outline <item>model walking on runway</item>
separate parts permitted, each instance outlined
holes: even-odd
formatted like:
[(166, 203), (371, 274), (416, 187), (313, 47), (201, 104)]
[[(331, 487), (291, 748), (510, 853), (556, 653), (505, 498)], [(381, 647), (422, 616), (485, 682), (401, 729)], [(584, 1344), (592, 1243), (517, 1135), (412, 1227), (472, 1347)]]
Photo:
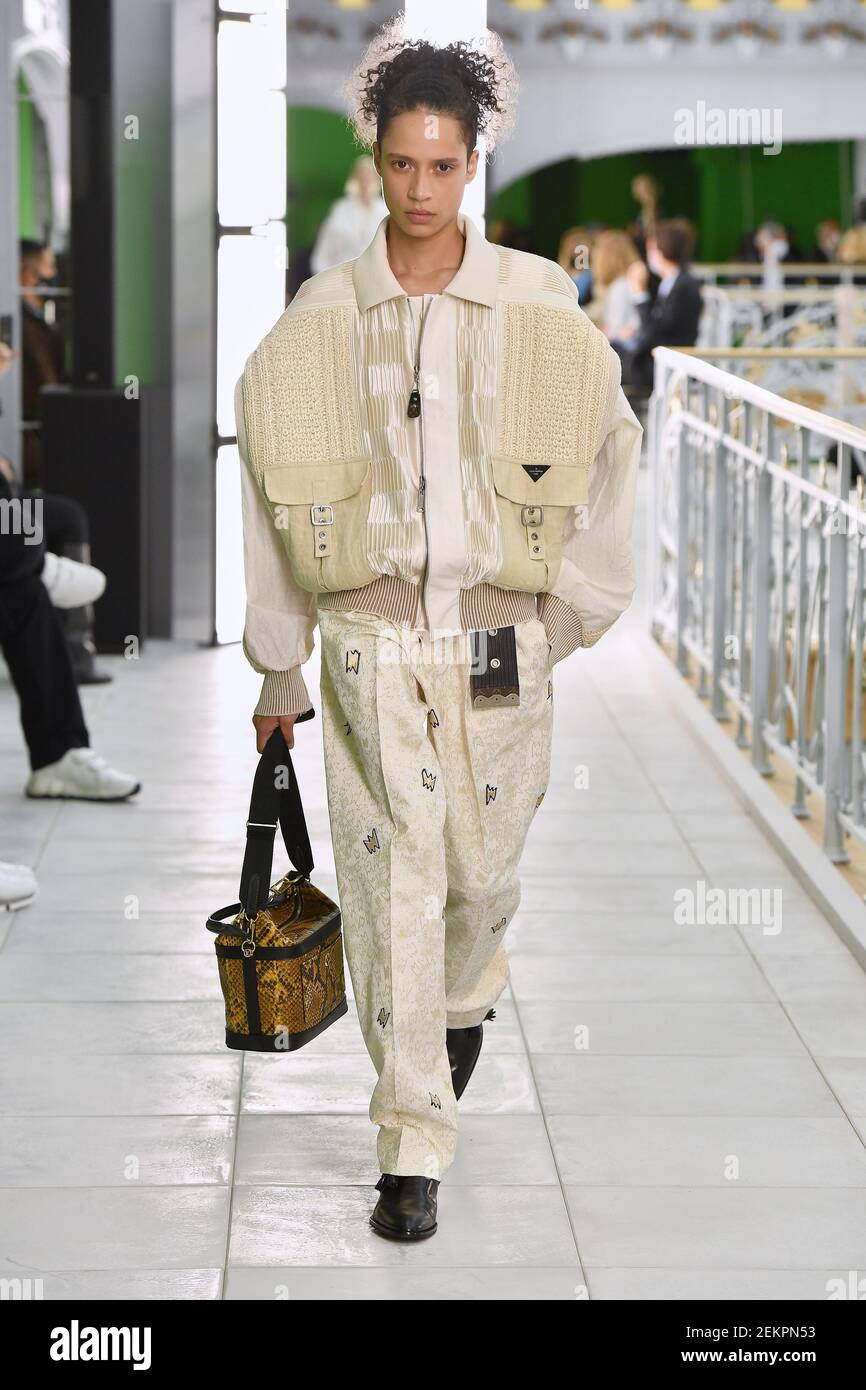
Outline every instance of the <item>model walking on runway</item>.
[(478, 1060), (484, 1023), (509, 982), (506, 933), (520, 901), (518, 860), (549, 781), (555, 664), (577, 649), (592, 646), (627, 607), (633, 595), (632, 519), (642, 431), (621, 390), (618, 356), (580, 308), (571, 277), (552, 260), (489, 243), (459, 206), (477, 170), (479, 132), (491, 149), (513, 118), (513, 69), (494, 37), (481, 47), (404, 41), (392, 25), (371, 45), (351, 84), (355, 128), (370, 141), (388, 212), (362, 255), (311, 277), (248, 359), (234, 397), (242, 468), (247, 609), (243, 651), (264, 680), (254, 717), (260, 751), (278, 723), (292, 747), (294, 717), (312, 706), (301, 672), (320, 627), (322, 724), (329, 813), (346, 951), (360, 1027), (378, 1076), (368, 1111), (378, 1129), (379, 1195), (370, 1222), (385, 1237), (417, 1240), (436, 1231), (438, 1184), (456, 1155), (458, 1101)]

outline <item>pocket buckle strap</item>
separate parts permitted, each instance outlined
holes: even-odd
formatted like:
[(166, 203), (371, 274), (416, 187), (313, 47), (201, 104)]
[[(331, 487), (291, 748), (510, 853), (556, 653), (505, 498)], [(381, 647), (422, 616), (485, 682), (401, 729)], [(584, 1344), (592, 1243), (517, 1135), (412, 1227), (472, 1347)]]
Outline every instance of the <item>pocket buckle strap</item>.
[(527, 544), (530, 557), (535, 560), (542, 560), (546, 559), (545, 540), (543, 527), (544, 519), (544, 509), (542, 505), (536, 504), (529, 504), (521, 506), (521, 521), (526, 529)]
[(312, 524), (316, 528), (314, 536), (314, 553), (317, 557), (331, 554), (331, 534), (322, 528), (333, 525), (333, 504), (314, 504), (310, 505), (310, 516)]

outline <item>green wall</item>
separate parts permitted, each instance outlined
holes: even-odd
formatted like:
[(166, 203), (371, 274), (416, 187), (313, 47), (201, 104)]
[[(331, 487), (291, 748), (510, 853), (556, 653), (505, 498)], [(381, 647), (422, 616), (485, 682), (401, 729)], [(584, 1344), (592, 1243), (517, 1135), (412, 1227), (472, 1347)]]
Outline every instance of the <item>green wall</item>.
[[(709, 147), (630, 153), (584, 161), (568, 160), (537, 171), (507, 186), (490, 201), (489, 217), (510, 217), (530, 227), (536, 253), (555, 258), (561, 233), (576, 223), (599, 222), (614, 227), (625, 227), (638, 211), (629, 193), (632, 176), (645, 170), (655, 174), (663, 186), (662, 210), (665, 215), (690, 217), (700, 229), (696, 258), (709, 261), (729, 259), (735, 255), (741, 236), (765, 219), (775, 217), (791, 225), (807, 255), (813, 246), (815, 225), (825, 218), (835, 217), (845, 226), (853, 216), (854, 144), (848, 141), (787, 144), (777, 156), (765, 156), (760, 147)], [(529, 209), (522, 218), (511, 209)]]
[[(813, 247), (815, 226), (821, 219), (835, 217), (848, 226), (853, 215), (854, 143), (848, 142), (787, 143), (777, 156), (765, 156), (759, 146), (680, 148), (620, 154), (583, 161), (571, 159), (547, 166), (507, 185), (488, 202), (487, 218), (508, 220), (531, 229), (535, 251), (555, 259), (562, 232), (576, 223), (599, 222), (612, 227), (625, 227), (638, 211), (629, 191), (634, 174), (650, 170), (663, 185), (662, 212), (669, 216), (683, 215), (695, 221), (700, 233), (695, 259), (724, 260), (735, 256), (741, 236), (771, 216), (791, 224), (806, 254)], [(294, 107), (288, 111), (288, 245), (309, 248), (322, 221), (341, 191), (350, 167), (360, 150), (344, 117), (318, 108)]]
[[(35, 238), (41, 235), (41, 230), (36, 226), (33, 205), (32, 154), (33, 107), (31, 102), (26, 100), (17, 102), (18, 164), (18, 236), (25, 238)], [(18, 97), (29, 97), (30, 90), (23, 73), (19, 68), (17, 87)]]
[(310, 247), (314, 242), (317, 230), (336, 198), (342, 196), (344, 184), (354, 160), (365, 151), (356, 143), (346, 118), (318, 108), (291, 107), (288, 112), (287, 131), (288, 204), (287, 225), (289, 247)]

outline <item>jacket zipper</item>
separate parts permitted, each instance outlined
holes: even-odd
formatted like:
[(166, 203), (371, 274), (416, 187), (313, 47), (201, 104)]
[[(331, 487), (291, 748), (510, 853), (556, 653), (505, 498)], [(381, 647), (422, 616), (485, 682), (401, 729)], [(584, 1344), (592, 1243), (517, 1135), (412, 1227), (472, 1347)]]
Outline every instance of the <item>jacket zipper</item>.
[[(422, 610), (425, 623), (427, 622), (426, 601), (426, 581), (429, 564), (429, 551), (430, 541), (426, 510), (426, 484), (424, 434), (424, 414), (421, 404), (419, 382), (421, 366), (421, 346), (426, 319), (432, 305), (432, 300), (425, 306), (426, 296), (423, 296), (419, 313), (420, 325), (413, 371), (414, 385), (410, 403), (414, 398), (419, 427), (419, 442), (420, 474), (416, 510), (421, 512), (424, 518), (425, 540), (425, 559), (421, 582)], [(414, 317), (410, 306), (410, 319), (412, 320), (414, 337)]]

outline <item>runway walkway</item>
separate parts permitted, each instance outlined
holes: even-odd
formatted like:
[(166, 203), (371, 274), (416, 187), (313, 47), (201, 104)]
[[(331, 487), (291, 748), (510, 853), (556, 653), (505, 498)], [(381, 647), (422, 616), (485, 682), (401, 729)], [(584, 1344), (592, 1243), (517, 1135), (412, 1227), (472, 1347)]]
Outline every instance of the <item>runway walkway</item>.
[[(238, 1055), (223, 1046), (223, 1007), (206, 913), (235, 899), (255, 747), (249, 717), (260, 683), (236, 646), (211, 651), (186, 643), (149, 642), (139, 662), (104, 657), (115, 683), (83, 691), (93, 746), (145, 784), (134, 804), (29, 802), (21, 793), (28, 769), (11, 688), (0, 665), (0, 857), (32, 863), (42, 888), (32, 907), (0, 917), (0, 1278), (41, 1278), (43, 1297), (191, 1299), (545, 1299), (828, 1298), (827, 1283), (866, 1269), (866, 978), (661, 693), (643, 648), (643, 595), (598, 646), (556, 667), (554, 772), (522, 862), (523, 904), (509, 931), (512, 979), (461, 1107), (459, 1157), (440, 1187), (439, 1233), (414, 1248), (381, 1240), (367, 1226), (378, 1170), (367, 1106), (374, 1079), (353, 1011), (310, 1046), (291, 1056)], [(782, 925), (677, 923), (674, 894), (692, 891), (698, 919), (704, 888), (781, 890)], [(298, 730), (296, 756), (321, 887), (334, 895), (318, 718)], [(318, 658), (308, 680), (318, 709)]]

